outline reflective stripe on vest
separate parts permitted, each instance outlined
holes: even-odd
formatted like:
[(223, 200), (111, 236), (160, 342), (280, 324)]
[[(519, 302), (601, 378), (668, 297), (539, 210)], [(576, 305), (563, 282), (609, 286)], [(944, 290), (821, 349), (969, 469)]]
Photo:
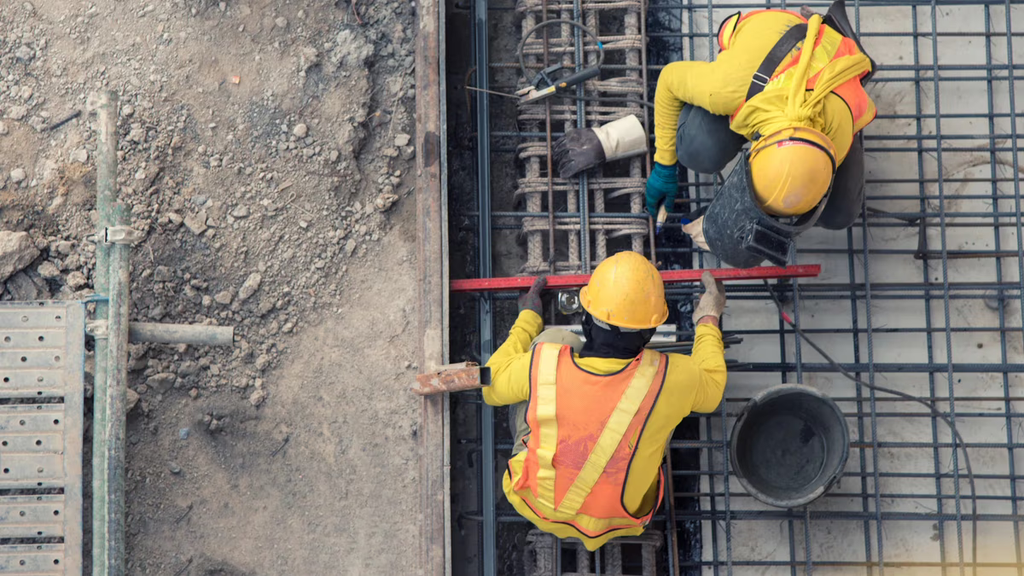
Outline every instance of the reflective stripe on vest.
[[(807, 74), (806, 90), (813, 90), (823, 70), (836, 59), (860, 53), (855, 41), (846, 37), (826, 25), (822, 24), (813, 48)], [(853, 134), (855, 135), (874, 119), (877, 112), (873, 103), (860, 84), (860, 76), (845, 82), (831, 92), (840, 97), (849, 107), (853, 121)], [(761, 94), (775, 90), (789, 90), (795, 76), (800, 54), (799, 50), (795, 54), (781, 64), (766, 84)], [(765, 10), (759, 10), (737, 18), (733, 29), (743, 20)], [(734, 120), (747, 101), (743, 101), (730, 117)], [(804, 22), (808, 21), (798, 14), (794, 14)]]
[[(531, 370), (531, 396), (527, 419), (531, 428), (521, 474), (512, 480), (515, 491), (542, 520), (569, 524), (588, 537), (596, 537), (613, 530), (646, 526), (661, 500), (662, 475), (659, 467), (657, 503), (645, 514), (637, 518), (624, 508), (622, 501), (634, 444), (625, 437), (639, 439), (663, 383), (667, 362), (663, 355), (654, 351), (646, 351), (620, 373), (604, 376), (590, 374), (578, 368), (573, 361), (571, 348), (549, 343), (536, 345)], [(610, 407), (604, 396), (589, 404), (585, 402), (576, 405), (557, 402), (559, 373), (563, 376), (563, 394), (577, 394), (588, 386), (601, 385), (612, 395), (619, 395), (617, 403)], [(608, 411), (593, 416), (602, 419), (607, 413), (607, 420), (602, 429), (590, 426), (591, 408), (602, 404)], [(556, 416), (560, 411), (574, 429), (562, 430)], [(588, 498), (597, 486), (601, 486), (601, 501), (590, 502)], [(559, 437), (580, 433), (582, 437)], [(614, 469), (608, 465), (614, 460)]]
[(745, 14), (738, 12), (726, 18), (719, 27), (718, 35), (718, 43), (721, 51), (727, 50), (730, 47), (736, 31), (739, 25), (742, 21), (755, 15), (764, 12), (772, 11), (777, 12), (787, 12), (799, 18), (803, 19), (803, 17), (797, 13), (785, 10), (778, 10), (763, 9), (751, 11)]
[(567, 514), (576, 514), (591, 490), (597, 482), (626, 432), (628, 426), (637, 414), (640, 404), (651, 388), (660, 362), (659, 354), (646, 351), (641, 356), (640, 365), (611, 415), (582, 469), (558, 506), (558, 511)]
[(736, 13), (724, 19), (720, 25), (719, 30), (717, 35), (719, 47), (721, 51), (727, 50), (731, 43), (732, 39), (741, 18), (741, 12), (736, 12)]
[(552, 463), (558, 440), (558, 434), (556, 414), (556, 378), (560, 347), (556, 345), (541, 345), (538, 351), (540, 355), (536, 391), (536, 415), (539, 425), (539, 446), (536, 450), (538, 463), (537, 472), (537, 498), (540, 503), (551, 508), (555, 508), (555, 470)]

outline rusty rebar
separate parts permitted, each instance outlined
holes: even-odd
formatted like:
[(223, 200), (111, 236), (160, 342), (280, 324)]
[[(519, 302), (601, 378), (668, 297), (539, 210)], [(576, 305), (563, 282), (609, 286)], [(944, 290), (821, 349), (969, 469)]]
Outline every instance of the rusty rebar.
[[(556, 273), (555, 254), (555, 228), (554, 203), (553, 160), (551, 102), (548, 98), (545, 103), (547, 163), (547, 184), (549, 239), (548, 262), (551, 274)], [(544, 69), (548, 68), (549, 58), (549, 26), (543, 26), (543, 51)], [(542, 23), (547, 21), (547, 0), (542, 1)]]

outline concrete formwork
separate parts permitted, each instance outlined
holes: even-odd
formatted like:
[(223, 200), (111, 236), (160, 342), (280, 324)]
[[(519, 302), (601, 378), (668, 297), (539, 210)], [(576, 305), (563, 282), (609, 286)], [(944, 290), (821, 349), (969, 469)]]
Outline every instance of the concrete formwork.
[[(673, 507), (664, 507), (654, 522), (666, 539), (657, 573), (762, 574), (924, 574), (971, 573), (976, 540), (979, 574), (1024, 574), (1020, 508), (1024, 347), (1024, 250), (1021, 245), (1021, 92), (1024, 88), (1024, 7), (1007, 2), (849, 2), (850, 17), (879, 68), (869, 90), (880, 116), (866, 130), (868, 200), (852, 228), (839, 232), (814, 229), (800, 236), (790, 263), (821, 263), (821, 277), (777, 286), (791, 316), (834, 360), (863, 381), (922, 397), (954, 422), (967, 444), (977, 497), (977, 540), (973, 534), (974, 505), (963, 452), (955, 450), (952, 432), (927, 407), (854, 384), (786, 327), (763, 285), (730, 284), (725, 333), (743, 340), (726, 350), (732, 365), (726, 399), (716, 414), (690, 416), (677, 432), (672, 445)], [(850, 457), (842, 483), (830, 494), (800, 510), (771, 509), (746, 494), (730, 468), (727, 439), (736, 415), (750, 397), (770, 385), (799, 381), (835, 397), (847, 417), (851, 438)], [(486, 233), (484, 257), (498, 271), (514, 271), (537, 258), (546, 236), (531, 227), (520, 245), (512, 232), (544, 219), (544, 189), (517, 207), (511, 175), (524, 165), (530, 178), (546, 180), (545, 164), (534, 156), (517, 165), (518, 141), (546, 128), (542, 122), (516, 128), (514, 107), (502, 98), (474, 93), (465, 103), (475, 142), (488, 142), (477, 166), (488, 165), (489, 175), (468, 179), (488, 184), (487, 202), (473, 203), (482, 188), (452, 192), (452, 218), (466, 220), (452, 235), (479, 261), (471, 246)], [(510, 443), (503, 410), (492, 414), (476, 397), (460, 396), (452, 406), (465, 501), (455, 513), (456, 573), (520, 574), (529, 528), (495, 492)], [(721, 19), (740, 10), (797, 7), (780, 2), (653, 0), (645, 5), (645, 72), (650, 95), (662, 66), (678, 59), (712, 59), (718, 51), (714, 36)], [(469, 71), (465, 84), (509, 91), (517, 81), (503, 60), (523, 30), (512, 6), (477, 2), (469, 20), (477, 24), (473, 44), (486, 46), (494, 84), (481, 85)], [(452, 304), (466, 313), (454, 320), (454, 331), (488, 330), (453, 347), (452, 360), (485, 359), (484, 345), (499, 344), (514, 316), (511, 295), (481, 300), (463, 297)], [(659, 242), (657, 260), (665, 267), (718, 267), (718, 260), (679, 241), (678, 224), (670, 223), (668, 236)], [(582, 233), (558, 228), (557, 260), (580, 264), (594, 252), (581, 253)], [(714, 195), (716, 176), (690, 173), (685, 193), (693, 206), (705, 205)], [(683, 341), (693, 287), (669, 290), (673, 319)], [(551, 210), (566, 212), (559, 222), (579, 219), (583, 236), (593, 234), (571, 194)], [(637, 62), (615, 62), (614, 76), (630, 76)], [(554, 178), (553, 189), (561, 195), (575, 184)], [(603, 556), (599, 553), (586, 571), (598, 574)], [(600, 210), (632, 212), (632, 202)], [(551, 314), (549, 322), (571, 324), (575, 319)], [(632, 242), (628, 247), (650, 253), (647, 242)], [(479, 116), (483, 99), (491, 105), (485, 119)], [(452, 274), (476, 275), (473, 264)], [(553, 573), (572, 570), (558, 561)], [(824, 13), (827, 2), (808, 4)]]

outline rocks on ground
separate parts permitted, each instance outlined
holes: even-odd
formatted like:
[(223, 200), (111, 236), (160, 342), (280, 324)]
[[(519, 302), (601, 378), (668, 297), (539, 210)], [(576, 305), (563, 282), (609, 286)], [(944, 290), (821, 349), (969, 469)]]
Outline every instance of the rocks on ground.
[(0, 231), (0, 281), (6, 281), (9, 277), (23, 269), (39, 256), (40, 252), (27, 232)]
[[(228, 70), (225, 78), (197, 79), (193, 70), (166, 65), (167, 54), (208, 41), (200, 23), (213, 14), (226, 23), (245, 9), (238, 3), (191, 2), (184, 15), (175, 3), (147, 3), (129, 16), (153, 27), (152, 47), (130, 41), (116, 57), (95, 67), (53, 39), (67, 37), (74, 46), (104, 22), (103, 5), (68, 5), (67, 18), (51, 19), (47, 10), (11, 10), (0, 23), (0, 143), (16, 157), (0, 157), (0, 191), (12, 193), (17, 205), (0, 212), (0, 296), (4, 299), (81, 299), (92, 294), (96, 271), (95, 197), (98, 139), (86, 106), (90, 92), (102, 85), (120, 93), (118, 194), (129, 211), (130, 225), (145, 238), (132, 249), (132, 320), (235, 326), (236, 345), (222, 350), (190, 346), (133, 345), (129, 361), (130, 399), (134, 416), (147, 421), (172, 397), (196, 402), (224, 390), (254, 408), (272, 400), (274, 391), (262, 381), (288, 351), (291, 336), (339, 305), (349, 287), (348, 261), (372, 256), (411, 189), (414, 127), (413, 7), (409, 4), (360, 5), (366, 27), (329, 19), (322, 26), (310, 27), (314, 15), (282, 10), (264, 15), (263, 25), (231, 26), (223, 30), (249, 43), (261, 66), (282, 76), (273, 89), (252, 90), (245, 70)], [(87, 112), (51, 131), (42, 131), (77, 111)], [(223, 431), (223, 419), (211, 417), (208, 429)]]

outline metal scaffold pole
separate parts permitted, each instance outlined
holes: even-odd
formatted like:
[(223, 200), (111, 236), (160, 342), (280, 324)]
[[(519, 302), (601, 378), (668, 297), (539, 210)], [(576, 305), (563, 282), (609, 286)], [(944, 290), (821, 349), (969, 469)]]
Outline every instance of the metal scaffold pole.
[(128, 342), (225, 346), (233, 345), (235, 331), (231, 327), (130, 322), (130, 258), (132, 245), (144, 236), (130, 228), (130, 209), (117, 198), (118, 100), (116, 93), (108, 92), (94, 97), (93, 104), (97, 117), (97, 215), (96, 246), (97, 260), (94, 283), (96, 294), (94, 319), (86, 330), (94, 337), (96, 359), (94, 397), (92, 502), (93, 539), (92, 543), (93, 575), (98, 576), (123, 576), (126, 572), (126, 536), (125, 471), (128, 361)]
[(118, 363), (117, 358), (126, 353), (127, 342), (122, 343), (114, 330), (122, 325), (127, 339), (127, 323), (122, 315), (127, 313), (128, 245), (112, 245), (102, 241), (108, 228), (120, 223), (124, 216), (117, 204), (116, 182), (117, 164), (117, 127), (118, 101), (116, 93), (108, 92), (99, 95), (96, 101), (99, 146), (97, 156), (97, 262), (94, 286), (97, 294), (110, 296), (108, 300), (99, 300), (96, 305), (96, 319), (109, 319), (108, 328), (95, 331), (95, 353), (96, 361), (94, 403), (93, 449), (93, 573), (97, 575), (124, 575), (125, 536), (124, 531), (124, 450), (125, 362)]

